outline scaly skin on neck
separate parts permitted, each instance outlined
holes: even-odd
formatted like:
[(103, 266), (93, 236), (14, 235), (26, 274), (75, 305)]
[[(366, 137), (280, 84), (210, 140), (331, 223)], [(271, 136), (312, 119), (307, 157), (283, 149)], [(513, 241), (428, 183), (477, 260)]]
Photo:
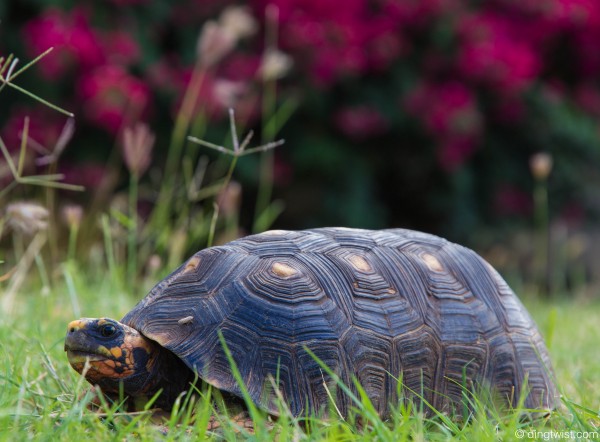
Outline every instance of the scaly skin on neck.
[(65, 344), (65, 348), (71, 366), (93, 385), (98, 385), (104, 394), (113, 399), (118, 399), (121, 390), (137, 410), (160, 390), (162, 391), (154, 406), (165, 409), (170, 409), (178, 395), (185, 391), (193, 380), (193, 373), (174, 355), (154, 342), (146, 338), (134, 329), (114, 320), (105, 318), (95, 319), (84, 318), (69, 323)]

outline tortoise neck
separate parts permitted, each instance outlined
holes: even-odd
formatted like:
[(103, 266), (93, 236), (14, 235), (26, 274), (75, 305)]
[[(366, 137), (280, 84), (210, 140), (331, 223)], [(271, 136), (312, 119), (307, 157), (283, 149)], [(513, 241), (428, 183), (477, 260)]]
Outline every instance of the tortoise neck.
[(136, 398), (136, 409), (142, 408), (137, 402), (141, 401), (146, 402), (156, 395), (160, 390), (160, 395), (154, 403), (153, 407), (168, 410), (172, 408), (175, 401), (179, 395), (187, 391), (193, 383), (195, 378), (193, 373), (181, 360), (168, 350), (155, 344), (156, 349), (148, 363), (146, 372), (145, 381), (135, 392), (128, 392), (130, 396)]

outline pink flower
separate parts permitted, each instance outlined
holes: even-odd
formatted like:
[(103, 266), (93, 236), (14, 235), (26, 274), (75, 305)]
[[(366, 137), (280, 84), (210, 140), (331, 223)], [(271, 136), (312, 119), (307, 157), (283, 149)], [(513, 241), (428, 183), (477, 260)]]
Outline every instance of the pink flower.
[(579, 106), (587, 112), (597, 117), (600, 117), (600, 92), (597, 86), (592, 83), (583, 83), (578, 85), (575, 93), (575, 100)]
[(455, 170), (467, 161), (477, 149), (477, 144), (478, 140), (475, 137), (466, 135), (462, 136), (458, 136), (454, 135), (444, 139), (440, 139), (437, 152), (437, 155), (440, 166), (446, 171), (451, 172)]
[(496, 212), (501, 215), (514, 215), (527, 216), (531, 214), (533, 207), (531, 196), (527, 193), (511, 184), (503, 184), (497, 191), (494, 200), (494, 204)]
[(459, 32), (462, 40), (458, 57), (458, 69), (467, 77), (489, 86), (501, 93), (520, 91), (527, 87), (535, 80), (541, 69), (541, 61), (535, 49), (526, 41), (520, 38), (509, 18), (491, 13), (477, 13), (463, 19), (459, 26)]
[(439, 147), (438, 156), (442, 167), (448, 170), (452, 170), (466, 161), (476, 149), (483, 127), (482, 118), (472, 91), (463, 84), (456, 81), (451, 81), (441, 84), (424, 84), (419, 87), (408, 97), (405, 105), (407, 112), (419, 119), (437, 142)]
[(337, 112), (334, 117), (334, 122), (337, 128), (349, 138), (357, 141), (361, 141), (374, 136), (380, 135), (387, 129), (388, 123), (382, 114), (374, 107), (362, 105), (364, 106), (348, 107), (344, 108)]
[(150, 93), (145, 83), (129, 74), (123, 67), (114, 65), (106, 65), (95, 70), (82, 78), (78, 86), (78, 93), (83, 105), (84, 114), (89, 121), (113, 134), (117, 134), (122, 126), (129, 122), (138, 120), (146, 108)]
[(382, 15), (372, 18), (367, 29), (366, 46), (369, 68), (375, 71), (382, 71), (386, 69), (396, 60), (405, 53), (408, 47), (408, 43), (402, 34), (399, 23), (387, 16)]
[(240, 53), (234, 53), (221, 63), (218, 70), (220, 76), (229, 80), (241, 82), (247, 82), (256, 77), (261, 63), (261, 59), (260, 55)]
[(23, 36), (30, 57), (34, 57), (53, 46), (54, 51), (43, 59), (39, 64), (42, 74), (49, 79), (57, 79), (73, 66), (77, 66), (87, 69), (100, 64), (104, 61), (105, 57), (98, 37), (94, 31), (89, 25), (86, 15), (82, 10), (77, 9), (67, 12), (51, 8), (47, 10), (39, 17), (33, 19), (24, 26)]
[(565, 28), (592, 28), (600, 23), (600, 6), (596, 0), (555, 0), (551, 3), (553, 7), (551, 15), (555, 22), (559, 25)]
[[(222, 90), (216, 91), (214, 90), (223, 87), (218, 85), (218, 81), (211, 72), (205, 72), (202, 79), (198, 96), (195, 103), (193, 113), (196, 115), (202, 113), (209, 119), (219, 119), (225, 117), (227, 113), (227, 108), (222, 101), (224, 95)], [(175, 83), (178, 97), (174, 102), (172, 110), (174, 116), (180, 110), (184, 95), (187, 94), (188, 86), (192, 78), (193, 68), (186, 68), (179, 71), (177, 78)]]
[(139, 61), (141, 56), (141, 52), (138, 44), (127, 31), (121, 30), (115, 30), (117, 31), (108, 32), (104, 38), (104, 46), (109, 60), (111, 64), (132, 65)]
[(427, 128), (435, 134), (441, 135), (456, 134), (473, 134), (479, 132), (481, 124), (481, 116), (477, 108), (475, 98), (471, 90), (462, 83), (452, 81), (437, 85), (426, 84), (419, 87), (407, 98), (407, 110), (422, 120)]
[(267, 3), (278, 7), (280, 28), (286, 31), (281, 33), (281, 43), (283, 51), (292, 55), (298, 66), (304, 66), (316, 84), (326, 86), (344, 77), (360, 75), (371, 70), (385, 69), (400, 53), (404, 46), (398, 22), (388, 18), (384, 7), (378, 10), (364, 0), (347, 0), (341, 5), (335, 2), (312, 0), (277, 0), (273, 1), (257, 0), (256, 11), (263, 11)]
[[(51, 110), (43, 106), (31, 109), (27, 108), (15, 108), (1, 131), (3, 141), (10, 152), (19, 152), (21, 144), (21, 135), (24, 128), (24, 123), (25, 117), (29, 117), (28, 139), (34, 140), (42, 146), (48, 149), (53, 147), (60, 134), (64, 122), (61, 117)], [(31, 152), (33, 150), (27, 149)]]
[(274, 160), (273, 171), (273, 175), (274, 183), (278, 186), (289, 186), (293, 182), (294, 172), (292, 165), (283, 159), (279, 154), (275, 154)]
[(525, 104), (519, 94), (507, 94), (504, 96), (500, 96), (493, 104), (492, 116), (499, 122), (509, 124), (521, 121), (526, 115), (527, 110)]
[(426, 26), (435, 18), (448, 15), (452, 13), (460, 13), (464, 8), (462, 0), (386, 0), (381, 3), (383, 3), (384, 15), (405, 26), (412, 27), (422, 27)]
[(71, 163), (63, 164), (59, 167), (59, 171), (65, 176), (63, 182), (71, 184), (82, 185), (88, 190), (96, 190), (102, 182), (106, 173), (106, 168), (102, 165), (98, 163), (87, 162), (81, 163)]
[(146, 74), (147, 81), (152, 89), (156, 91), (166, 92), (170, 95), (178, 93), (181, 87), (182, 79), (182, 73), (179, 66), (180, 62), (176, 56), (170, 54), (165, 56), (153, 64), (148, 67)]

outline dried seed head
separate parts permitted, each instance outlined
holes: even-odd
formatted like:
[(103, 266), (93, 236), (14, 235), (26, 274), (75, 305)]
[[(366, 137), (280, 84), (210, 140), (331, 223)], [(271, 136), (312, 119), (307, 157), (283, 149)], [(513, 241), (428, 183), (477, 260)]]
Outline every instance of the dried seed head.
[(227, 29), (231, 33), (239, 40), (254, 35), (258, 27), (256, 21), (250, 12), (250, 8), (243, 6), (229, 6), (220, 14), (219, 22), (223, 28)]
[(7, 224), (16, 232), (24, 234), (31, 235), (39, 231), (46, 230), (48, 226), (48, 220), (49, 214), (48, 210), (39, 204), (26, 202), (16, 202), (7, 206), (6, 210)]
[(197, 53), (201, 62), (206, 68), (214, 65), (233, 50), (237, 41), (236, 34), (230, 29), (225, 27), (214, 21), (207, 21), (203, 27), (197, 45)]
[(265, 52), (259, 72), (263, 81), (276, 80), (285, 76), (291, 68), (293, 64), (292, 58), (288, 55), (276, 49), (270, 49)]
[(152, 152), (155, 140), (155, 136), (150, 130), (147, 124), (139, 123), (134, 127), (129, 127), (124, 130), (123, 141), (123, 148), (124, 160), (127, 167), (131, 174), (138, 177), (144, 174), (150, 165)]
[(547, 153), (542, 152), (532, 155), (530, 159), (530, 167), (532, 174), (536, 180), (543, 180), (547, 179), (552, 169), (553, 163), (553, 159), (551, 155)]
[(147, 266), (149, 272), (153, 274), (154, 273), (158, 271), (162, 266), (162, 260), (160, 256), (156, 254), (152, 254), (148, 259)]
[(76, 229), (80, 227), (81, 221), (83, 217), (83, 209), (80, 205), (76, 205), (72, 204), (73, 205), (67, 205), (62, 208), (61, 213), (63, 219), (69, 227), (71, 229), (75, 228)]
[(213, 95), (217, 102), (224, 108), (235, 108), (237, 103), (242, 95), (246, 92), (247, 89), (245, 84), (241, 82), (221, 79), (215, 81), (213, 88)]
[(235, 181), (231, 181), (227, 186), (220, 191), (217, 197), (217, 202), (220, 212), (226, 217), (235, 214), (239, 211), (241, 202), (242, 187), (239, 183)]

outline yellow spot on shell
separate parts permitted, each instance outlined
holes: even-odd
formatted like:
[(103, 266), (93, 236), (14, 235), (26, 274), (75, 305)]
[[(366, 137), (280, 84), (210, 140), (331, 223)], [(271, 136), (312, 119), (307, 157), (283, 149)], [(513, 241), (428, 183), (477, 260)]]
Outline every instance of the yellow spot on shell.
[(193, 271), (196, 270), (201, 260), (198, 256), (194, 256), (190, 259), (189, 259), (182, 273), (185, 274)]
[(368, 272), (372, 271), (372, 267), (371, 266), (365, 258), (359, 255), (351, 255), (348, 259), (352, 266), (357, 270), (363, 272)]
[(288, 265), (283, 263), (275, 262), (272, 266), (271, 271), (276, 275), (280, 277), (285, 278), (290, 277), (298, 273), (298, 271), (292, 267)]
[(439, 272), (443, 271), (443, 268), (441, 264), (438, 259), (434, 256), (426, 253), (421, 256), (430, 270)]

